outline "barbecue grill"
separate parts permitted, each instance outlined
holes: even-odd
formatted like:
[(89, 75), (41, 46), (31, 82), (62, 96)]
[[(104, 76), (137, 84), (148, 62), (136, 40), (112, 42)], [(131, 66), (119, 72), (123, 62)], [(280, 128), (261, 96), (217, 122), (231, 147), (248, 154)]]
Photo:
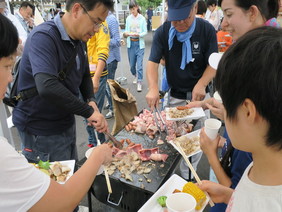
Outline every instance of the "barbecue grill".
[[(161, 145), (157, 145), (158, 135), (152, 140), (146, 135), (127, 132), (124, 128), (115, 136), (118, 140), (125, 139), (129, 139), (136, 144), (141, 143), (144, 149), (148, 149), (156, 147), (159, 147), (159, 152), (170, 155), (165, 162), (153, 161), (149, 161), (143, 162), (143, 165), (151, 163), (152, 171), (147, 174), (138, 174), (134, 171), (131, 175), (134, 181), (128, 181), (121, 177), (121, 173), (117, 170), (110, 176), (110, 180), (113, 192), (110, 196), (108, 193), (105, 177), (103, 174), (96, 177), (88, 193), (88, 197), (89, 211), (92, 212), (91, 203), (91, 193), (101, 202), (121, 211), (138, 211), (144, 204), (157, 190), (170, 176), (181, 158), (179, 153), (171, 145), (166, 142)], [(79, 162), (79, 164), (85, 163), (86, 157)], [(151, 179), (151, 182), (147, 182), (147, 179)]]
[[(172, 175), (175, 168), (181, 159), (181, 155), (174, 148), (171, 144), (167, 143), (163, 133), (157, 134), (154, 139), (150, 139), (147, 135), (130, 132), (126, 131), (124, 128), (115, 135), (116, 140), (128, 139), (137, 144), (142, 144), (143, 149), (150, 149), (155, 147), (159, 147), (159, 153), (169, 154), (169, 156), (165, 162), (151, 161), (143, 162), (143, 166), (147, 163), (152, 163), (151, 168), (153, 165), (152, 171), (148, 174), (140, 175), (135, 172), (131, 174), (133, 181), (128, 181), (121, 177), (121, 173), (117, 170), (110, 176), (109, 175), (113, 194), (109, 194), (108, 191), (104, 174), (97, 175), (88, 193), (88, 198), (89, 212), (92, 212), (92, 208), (91, 195), (95, 195), (96, 199), (103, 203), (119, 210), (119, 211), (132, 212), (138, 211), (145, 203), (168, 179)], [(198, 129), (202, 126), (198, 120), (193, 120), (194, 130)], [(160, 137), (165, 143), (161, 145), (157, 145), (157, 141)], [(86, 157), (77, 163), (80, 167), (85, 162)], [(191, 173), (189, 172), (188, 180), (191, 180)], [(147, 179), (151, 179), (151, 182), (147, 182)], [(191, 158), (189, 158), (189, 159), (191, 163)]]

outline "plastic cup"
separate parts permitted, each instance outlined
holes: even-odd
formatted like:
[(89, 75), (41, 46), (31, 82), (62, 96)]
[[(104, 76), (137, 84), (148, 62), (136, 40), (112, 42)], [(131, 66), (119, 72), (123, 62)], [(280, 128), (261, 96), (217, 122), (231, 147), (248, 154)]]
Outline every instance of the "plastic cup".
[(195, 212), (196, 202), (195, 198), (191, 195), (186, 193), (173, 193), (172, 195), (168, 196), (166, 200), (166, 204), (168, 211), (169, 212)]
[[(88, 149), (85, 153), (86, 158), (88, 158), (91, 154), (93, 150), (95, 147), (91, 147), (93, 148)], [(101, 166), (100, 167), (96, 175), (99, 175), (103, 173), (104, 169), (103, 165)]]
[(210, 139), (213, 140), (217, 137), (218, 132), (222, 124), (221, 121), (212, 118), (210, 119), (205, 120), (204, 124), (205, 130), (205, 132)]
[(213, 96), (215, 100), (216, 100), (221, 103), (222, 103), (222, 100), (218, 92), (216, 91)]

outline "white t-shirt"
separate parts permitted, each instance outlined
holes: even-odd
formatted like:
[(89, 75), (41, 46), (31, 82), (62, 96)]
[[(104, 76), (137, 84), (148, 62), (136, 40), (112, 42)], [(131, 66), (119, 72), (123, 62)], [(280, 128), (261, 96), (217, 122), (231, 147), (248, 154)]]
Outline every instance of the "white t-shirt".
[(26, 212), (28, 210), (37, 202), (39, 201), (46, 192), (50, 184), (50, 177), (37, 169), (32, 165), (28, 163), (26, 159), (14, 150), (14, 149), (7, 141), (4, 137), (0, 137), (0, 211)]
[(231, 198), (229, 202), (228, 206), (226, 210), (228, 212), (245, 212), (249, 211), (254, 212), (278, 212), (282, 211), (282, 185), (276, 186), (265, 186), (257, 184), (253, 182), (249, 179), (248, 175), (250, 168), (254, 165), (251, 163), (246, 169)]

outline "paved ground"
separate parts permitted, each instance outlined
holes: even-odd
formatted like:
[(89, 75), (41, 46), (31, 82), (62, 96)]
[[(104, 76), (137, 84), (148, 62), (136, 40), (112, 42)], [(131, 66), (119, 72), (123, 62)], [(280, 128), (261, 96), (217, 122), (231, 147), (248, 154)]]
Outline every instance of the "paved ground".
[[(136, 97), (137, 101), (138, 112), (145, 108), (147, 108), (147, 104), (145, 98), (147, 91), (146, 72), (146, 66), (149, 55), (153, 36), (150, 32), (146, 37), (146, 46), (143, 65), (144, 65), (144, 73), (143, 92), (136, 92), (136, 85), (132, 83), (133, 77), (130, 73), (126, 46), (121, 47), (122, 61), (118, 64), (118, 69), (116, 74), (116, 78), (123, 76), (127, 78), (127, 84), (122, 86), (129, 89), (132, 94)], [(87, 144), (87, 133), (81, 117), (76, 117), (77, 129), (77, 141), (78, 155), (79, 159), (83, 158), (86, 151), (88, 149)], [(201, 179), (208, 179), (209, 171), (209, 166), (205, 156), (203, 156), (198, 166), (198, 174)], [(103, 212), (107, 211), (111, 212), (119, 211), (114, 209), (109, 206), (102, 203), (97, 200), (92, 195), (92, 205), (93, 211), (98, 212)], [(12, 133), (16, 144), (16, 148), (19, 148), (19, 139), (16, 130), (12, 128)], [(81, 205), (88, 206), (86, 196), (81, 203)], [(111, 129), (114, 122), (114, 117), (108, 121)], [(105, 114), (109, 111), (103, 111), (103, 114)], [(205, 211), (209, 211), (207, 207)]]

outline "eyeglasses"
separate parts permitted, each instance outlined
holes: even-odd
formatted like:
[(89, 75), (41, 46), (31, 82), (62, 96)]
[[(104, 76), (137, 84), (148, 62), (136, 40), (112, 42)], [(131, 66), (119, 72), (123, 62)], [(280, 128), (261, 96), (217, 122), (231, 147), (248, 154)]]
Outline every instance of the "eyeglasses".
[(86, 14), (87, 14), (94, 26), (94, 28), (98, 29), (104, 25), (101, 23), (96, 22), (93, 17), (91, 17), (85, 8), (81, 3), (80, 5)]

